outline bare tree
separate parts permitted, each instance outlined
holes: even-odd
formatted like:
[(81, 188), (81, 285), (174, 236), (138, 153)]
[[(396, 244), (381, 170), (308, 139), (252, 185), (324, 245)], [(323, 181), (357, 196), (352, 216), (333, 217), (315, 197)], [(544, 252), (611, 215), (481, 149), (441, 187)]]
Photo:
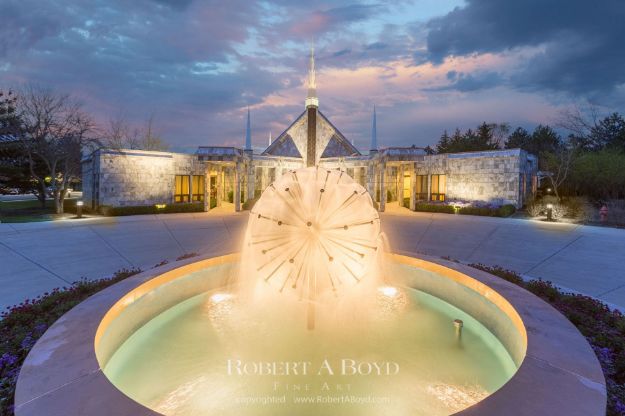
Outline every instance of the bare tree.
[[(31, 174), (43, 190), (49, 181), (57, 215), (63, 213), (63, 203), (71, 181), (80, 178), (81, 170), (80, 162), (82, 149), (95, 141), (88, 136), (94, 130), (94, 124), (90, 116), (83, 111), (81, 104), (68, 95), (64, 94), (59, 94), (44, 88), (29, 86), (18, 96), (17, 105), (17, 115), (20, 123), (16, 133), (27, 156)], [(34, 167), (39, 163), (43, 164), (45, 175)]]
[(143, 128), (133, 127), (123, 116), (119, 116), (109, 119), (108, 125), (104, 128), (103, 141), (105, 146), (114, 149), (134, 149), (163, 151), (168, 149), (168, 145), (155, 133), (153, 116), (150, 116)]
[(555, 121), (556, 126), (569, 131), (575, 137), (579, 139), (583, 139), (588, 137), (593, 127), (596, 126), (599, 116), (599, 112), (596, 106), (590, 105), (584, 108), (577, 106), (561, 111)]
[(549, 178), (556, 197), (560, 200), (559, 190), (566, 180), (570, 172), (577, 150), (571, 143), (566, 143), (558, 148), (554, 153), (546, 152), (540, 155), (544, 159), (543, 163), (549, 171)]
[(168, 145), (166, 144), (158, 134), (156, 134), (153, 127), (154, 123), (154, 117), (152, 114), (147, 120), (143, 135), (142, 145), (142, 149), (145, 150), (163, 151), (168, 149)]
[(106, 147), (117, 150), (122, 149), (141, 149), (142, 133), (138, 128), (133, 128), (121, 114), (116, 117), (109, 119), (107, 126), (105, 127), (102, 135), (103, 139), (103, 145)]

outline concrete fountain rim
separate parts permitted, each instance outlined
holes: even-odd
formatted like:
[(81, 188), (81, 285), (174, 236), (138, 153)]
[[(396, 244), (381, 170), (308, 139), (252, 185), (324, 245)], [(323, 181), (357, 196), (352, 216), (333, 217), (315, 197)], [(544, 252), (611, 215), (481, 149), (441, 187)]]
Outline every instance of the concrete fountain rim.
[[(523, 289), (504, 280), (479, 270), (454, 262), (422, 255), (418, 257), (392, 254), (397, 259), (404, 258), (410, 264), (410, 258), (450, 270), (456, 275), (465, 275), (503, 297), (520, 317), (527, 336), (527, 351), (519, 370), (503, 387), (475, 405), (455, 414), (456, 416), (535, 415), (604, 415), (606, 407), (606, 390), (605, 381), (599, 362), (587, 341), (569, 321), (550, 305)], [(115, 388), (100, 369), (96, 356), (94, 342), (103, 319), (124, 296), (149, 282), (155, 283), (158, 277), (181, 275), (180, 270), (191, 271), (200, 263), (202, 267), (233, 262), (238, 259), (238, 253), (219, 256), (196, 257), (151, 269), (120, 282), (92, 296), (65, 314), (50, 327), (31, 350), (20, 371), (15, 398), (15, 416), (57, 415), (122, 416), (158, 416), (156, 412), (137, 403)]]

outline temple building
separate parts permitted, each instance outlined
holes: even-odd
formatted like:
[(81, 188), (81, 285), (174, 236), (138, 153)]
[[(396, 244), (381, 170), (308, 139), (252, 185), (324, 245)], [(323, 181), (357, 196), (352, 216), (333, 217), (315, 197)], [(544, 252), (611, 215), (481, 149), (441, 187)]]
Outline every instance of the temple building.
[(84, 204), (94, 209), (106, 206), (137, 206), (188, 203), (203, 204), (203, 209), (207, 211), (217, 206), (232, 204), (234, 211), (241, 211), (246, 202), (258, 197), (265, 188), (285, 172), (307, 166), (318, 166), (325, 169), (339, 169), (351, 176), (369, 191), (380, 211), (384, 211), (387, 203), (393, 201), (413, 209), (420, 203), (454, 200), (479, 201), (496, 205), (512, 204), (520, 208), (536, 189), (537, 158), (520, 149), (428, 155), (421, 147), (398, 147), (378, 148), (375, 106), (373, 112), (370, 151), (364, 155), (333, 125), (328, 117), (320, 111), (316, 88), (314, 53), (311, 51), (308, 79), (308, 89), (304, 112), (262, 152), (255, 154), (252, 148), (250, 114), (248, 108), (245, 147), (200, 146), (194, 154), (122, 149), (99, 149), (82, 160), (83, 192)]

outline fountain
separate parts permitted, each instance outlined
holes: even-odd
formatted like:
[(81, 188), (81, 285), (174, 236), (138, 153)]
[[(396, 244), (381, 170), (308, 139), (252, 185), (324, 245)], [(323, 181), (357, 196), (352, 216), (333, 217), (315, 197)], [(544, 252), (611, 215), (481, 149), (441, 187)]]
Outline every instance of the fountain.
[[(488, 320), (490, 329), (466, 311), (435, 296), (465, 291), (446, 278), (441, 285), (441, 270), (424, 262), (417, 267), (409, 259), (387, 253), (378, 214), (367, 191), (343, 172), (312, 167), (288, 172), (267, 188), (251, 212), (240, 258), (192, 264), (190, 271), (161, 276), (162, 282), (130, 294), (118, 302), (124, 310), (111, 310), (96, 334), (96, 354), (106, 377), (131, 399), (164, 415), (220, 414), (229, 415), (406, 414), (447, 415), (461, 410), (497, 391), (516, 371), (525, 351), (523, 335), (505, 313)], [(463, 293), (463, 305), (478, 311), (490, 308), (478, 294)], [(431, 291), (414, 290), (426, 281)], [(506, 335), (506, 345), (492, 331)]]
[(363, 304), (363, 296), (375, 290), (381, 272), (378, 262), (382, 239), (380, 233), (380, 220), (367, 191), (343, 172), (312, 167), (287, 173), (267, 188), (251, 212), (243, 249), (240, 292), (248, 295), (245, 300), (247, 304), (260, 302), (262, 308), (271, 295), (267, 293), (268, 285), (286, 296), (291, 296), (306, 304), (307, 322), (308, 329), (314, 329), (317, 304), (323, 304), (326, 309), (331, 305), (351, 303), (352, 307)]

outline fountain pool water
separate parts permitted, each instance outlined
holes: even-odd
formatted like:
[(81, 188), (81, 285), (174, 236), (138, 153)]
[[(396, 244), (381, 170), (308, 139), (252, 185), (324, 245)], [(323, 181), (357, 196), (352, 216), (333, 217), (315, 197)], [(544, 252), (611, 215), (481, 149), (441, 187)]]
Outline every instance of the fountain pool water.
[[(488, 287), (446, 272), (444, 267), (418, 266), (385, 254), (378, 216), (367, 192), (342, 172), (310, 168), (288, 173), (268, 188), (252, 211), (240, 260), (227, 259), (216, 263), (195, 263), (189, 270), (149, 281), (119, 301), (102, 323), (96, 338), (96, 353), (104, 373), (117, 388), (132, 399), (164, 415), (449, 415), (475, 404), (503, 386), (516, 371), (525, 354), (524, 334), (515, 323), (515, 312)], [(458, 318), (464, 322), (461, 334), (453, 323)]]

